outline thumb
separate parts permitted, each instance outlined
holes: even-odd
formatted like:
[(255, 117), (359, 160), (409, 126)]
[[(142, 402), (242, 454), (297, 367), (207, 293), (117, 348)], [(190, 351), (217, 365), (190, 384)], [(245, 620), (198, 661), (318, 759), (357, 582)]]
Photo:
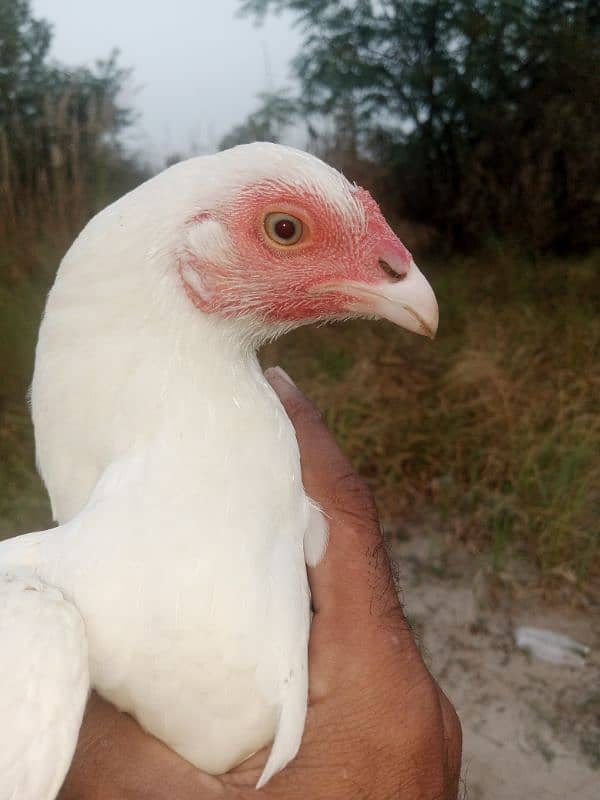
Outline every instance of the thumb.
[(370, 490), (356, 473), (328, 430), (315, 406), (295, 385), (283, 370), (277, 367), (266, 371), (266, 376), (278, 395), (296, 431), (300, 449), (303, 481), (308, 495), (318, 503), (328, 519), (330, 536), (325, 556), (320, 565), (308, 570), (315, 613), (335, 616), (338, 628), (346, 623), (354, 629), (360, 617), (384, 614), (393, 610), (400, 610), (389, 561), (383, 543), (376, 507)]

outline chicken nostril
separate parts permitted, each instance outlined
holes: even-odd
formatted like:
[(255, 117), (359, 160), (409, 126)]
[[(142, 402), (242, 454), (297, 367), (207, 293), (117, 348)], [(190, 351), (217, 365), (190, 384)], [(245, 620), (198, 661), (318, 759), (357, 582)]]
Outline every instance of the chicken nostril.
[(407, 272), (400, 273), (391, 267), (389, 263), (382, 259), (379, 259), (379, 264), (383, 271), (390, 277), (397, 281), (403, 280), (406, 276)]

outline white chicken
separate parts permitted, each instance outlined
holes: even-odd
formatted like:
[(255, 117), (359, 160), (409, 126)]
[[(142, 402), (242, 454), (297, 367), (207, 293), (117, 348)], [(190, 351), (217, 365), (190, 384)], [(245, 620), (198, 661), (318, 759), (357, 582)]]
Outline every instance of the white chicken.
[(314, 157), (286, 147), (261, 143), (183, 162), (156, 176), (97, 215), (84, 229), (63, 260), (48, 300), (37, 349), (31, 401), (39, 465), (59, 527), (0, 543), (0, 800), (51, 800), (57, 793), (71, 762), (90, 686), (199, 768), (221, 774), (273, 740), (259, 787), (294, 757), (300, 745), (307, 706), (307, 647), (310, 623), (310, 599), (305, 563), (316, 563), (324, 554), (328, 526), (303, 488), (294, 429), (257, 363), (256, 350), (264, 342), (302, 324), (360, 316), (383, 316), (413, 331), (434, 335), (438, 310), (432, 291), (368, 193)]

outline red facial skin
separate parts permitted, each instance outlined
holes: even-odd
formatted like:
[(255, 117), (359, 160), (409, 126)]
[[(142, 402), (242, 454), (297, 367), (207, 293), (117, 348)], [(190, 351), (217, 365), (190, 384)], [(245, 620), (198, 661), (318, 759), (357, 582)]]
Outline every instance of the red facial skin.
[[(211, 290), (203, 297), (184, 279), (186, 290), (195, 305), (205, 312), (233, 316), (253, 313), (268, 322), (292, 323), (345, 316), (352, 299), (339, 284), (350, 281), (371, 285), (400, 279), (410, 268), (411, 255), (389, 227), (377, 204), (366, 190), (358, 188), (351, 194), (356, 207), (348, 214), (325, 202), (321, 196), (273, 181), (264, 181), (247, 187), (229, 204), (212, 212), (199, 214), (187, 224), (194, 225), (213, 218), (225, 229), (234, 247), (227, 253), (225, 263), (214, 264), (188, 251), (180, 258), (180, 269), (192, 267), (206, 282)], [(265, 217), (272, 212), (289, 213), (303, 222), (303, 235), (296, 244), (286, 246), (275, 243), (267, 236), (264, 226)], [(381, 268), (380, 259), (392, 265), (399, 278), (391, 277)]]

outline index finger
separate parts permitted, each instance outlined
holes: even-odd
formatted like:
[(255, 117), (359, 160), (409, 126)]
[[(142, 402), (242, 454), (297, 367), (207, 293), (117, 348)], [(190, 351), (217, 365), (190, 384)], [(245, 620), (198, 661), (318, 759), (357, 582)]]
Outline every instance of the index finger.
[(342, 619), (355, 628), (359, 616), (385, 614), (396, 611), (401, 613), (389, 561), (384, 545), (376, 508), (371, 492), (359, 477), (323, 422), (317, 409), (280, 368), (267, 370), (266, 375), (279, 397), (295, 428), (300, 448), (303, 482), (308, 495), (318, 503), (328, 519), (330, 534), (327, 550), (320, 564), (308, 570), (315, 611), (335, 614), (339, 625)]

